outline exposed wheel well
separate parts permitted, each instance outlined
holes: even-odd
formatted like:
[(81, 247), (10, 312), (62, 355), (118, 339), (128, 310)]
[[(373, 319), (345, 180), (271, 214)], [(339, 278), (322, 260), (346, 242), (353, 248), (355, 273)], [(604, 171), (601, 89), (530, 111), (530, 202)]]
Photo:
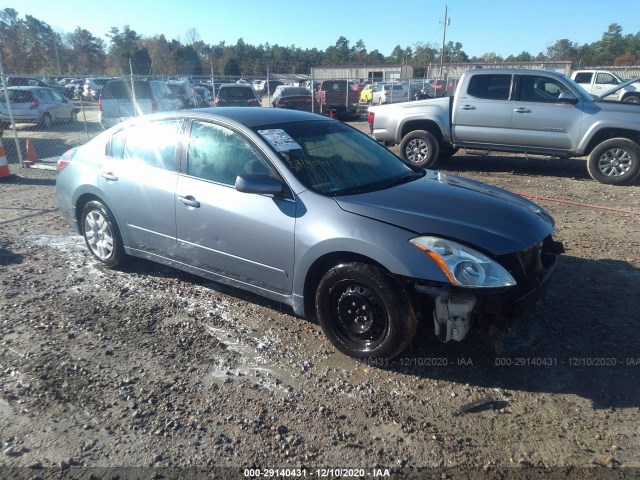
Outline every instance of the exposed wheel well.
[[(352, 252), (333, 252), (317, 259), (312, 265), (307, 273), (304, 288), (304, 305), (305, 317), (310, 318), (315, 318), (315, 293), (319, 282), (323, 275), (334, 266), (344, 263), (353, 262), (357, 262), (364, 263), (375, 266), (386, 273), (389, 273), (385, 267), (369, 257)], [(390, 280), (395, 283), (406, 296), (406, 292), (403, 286), (393, 275), (389, 275)]]
[(640, 132), (632, 130), (622, 129), (614, 129), (611, 128), (607, 129), (603, 129), (597, 132), (591, 139), (583, 155), (589, 155), (595, 147), (604, 141), (609, 139), (618, 137), (627, 138), (640, 146)]
[(85, 205), (91, 201), (98, 201), (104, 203), (99, 197), (93, 194), (82, 194), (76, 202), (75, 210), (75, 214), (77, 222), (79, 234), (83, 234), (83, 225), (80, 218), (84, 209)]
[(443, 139), (442, 132), (436, 122), (425, 120), (416, 120), (414, 121), (410, 121), (403, 125), (401, 134), (401, 138), (403, 138), (409, 133), (416, 130), (423, 130), (428, 132), (435, 136), (439, 143), (442, 143)]

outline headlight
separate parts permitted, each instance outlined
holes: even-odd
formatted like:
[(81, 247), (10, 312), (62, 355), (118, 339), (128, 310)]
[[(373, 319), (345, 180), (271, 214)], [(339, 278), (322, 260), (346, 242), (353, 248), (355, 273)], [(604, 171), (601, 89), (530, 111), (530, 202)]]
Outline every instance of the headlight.
[(411, 239), (411, 243), (431, 257), (442, 270), (453, 285), (472, 288), (491, 288), (511, 286), (516, 285), (516, 282), (506, 269), (485, 255), (470, 248), (452, 241), (434, 237), (425, 236)]

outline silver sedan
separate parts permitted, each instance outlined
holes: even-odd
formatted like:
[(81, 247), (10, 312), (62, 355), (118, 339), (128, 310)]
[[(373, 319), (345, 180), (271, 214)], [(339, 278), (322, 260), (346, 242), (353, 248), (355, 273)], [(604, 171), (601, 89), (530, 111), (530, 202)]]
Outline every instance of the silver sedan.
[(460, 341), (469, 336), (477, 317), (500, 326), (539, 294), (552, 272), (561, 246), (552, 239), (553, 221), (542, 208), (509, 192), (455, 176), (408, 166), (392, 153), (366, 135), (336, 120), (288, 109), (234, 108), (200, 109), (140, 117), (112, 128), (83, 146), (67, 151), (58, 162), (57, 194), (60, 210), (85, 238), (86, 245), (97, 261), (114, 268), (131, 255), (145, 258), (262, 295), (291, 306), (298, 316), (316, 316), (330, 341), (341, 351), (356, 358), (393, 358), (406, 349), (415, 338), (418, 320), (428, 322), (439, 339)]

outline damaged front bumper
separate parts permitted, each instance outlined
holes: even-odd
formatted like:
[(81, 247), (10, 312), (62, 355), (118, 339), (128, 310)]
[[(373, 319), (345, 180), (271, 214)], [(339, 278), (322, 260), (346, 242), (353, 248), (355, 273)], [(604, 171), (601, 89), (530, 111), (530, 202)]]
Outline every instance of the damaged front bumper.
[(541, 297), (547, 289), (556, 266), (559, 254), (565, 252), (561, 242), (555, 242), (550, 236), (544, 241), (520, 252), (502, 256), (497, 259), (509, 272), (517, 282), (516, 286), (496, 289), (468, 289), (413, 280), (414, 299), (418, 300), (419, 316), (424, 318), (433, 317), (435, 334), (443, 342), (463, 340), (476, 324), (506, 329), (516, 317), (532, 307)]

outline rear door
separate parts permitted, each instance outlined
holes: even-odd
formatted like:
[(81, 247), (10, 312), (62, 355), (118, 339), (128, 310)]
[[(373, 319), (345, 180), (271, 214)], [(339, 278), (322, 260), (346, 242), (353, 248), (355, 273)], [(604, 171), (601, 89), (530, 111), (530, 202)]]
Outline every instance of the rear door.
[(176, 254), (176, 233), (174, 196), (177, 180), (177, 147), (180, 143), (182, 127), (182, 119), (170, 119), (161, 121), (143, 123), (120, 131), (114, 134), (107, 149), (107, 155), (100, 169), (99, 188), (104, 194), (107, 204), (115, 215), (127, 246), (154, 254), (171, 257)]
[(472, 75), (466, 86), (466, 91), (461, 91), (453, 104), (452, 119), (452, 134), (454, 142), (462, 144), (495, 145), (505, 145), (509, 143), (509, 135), (511, 126), (513, 105), (511, 98), (513, 75), (505, 73), (495, 74), (476, 73)]

